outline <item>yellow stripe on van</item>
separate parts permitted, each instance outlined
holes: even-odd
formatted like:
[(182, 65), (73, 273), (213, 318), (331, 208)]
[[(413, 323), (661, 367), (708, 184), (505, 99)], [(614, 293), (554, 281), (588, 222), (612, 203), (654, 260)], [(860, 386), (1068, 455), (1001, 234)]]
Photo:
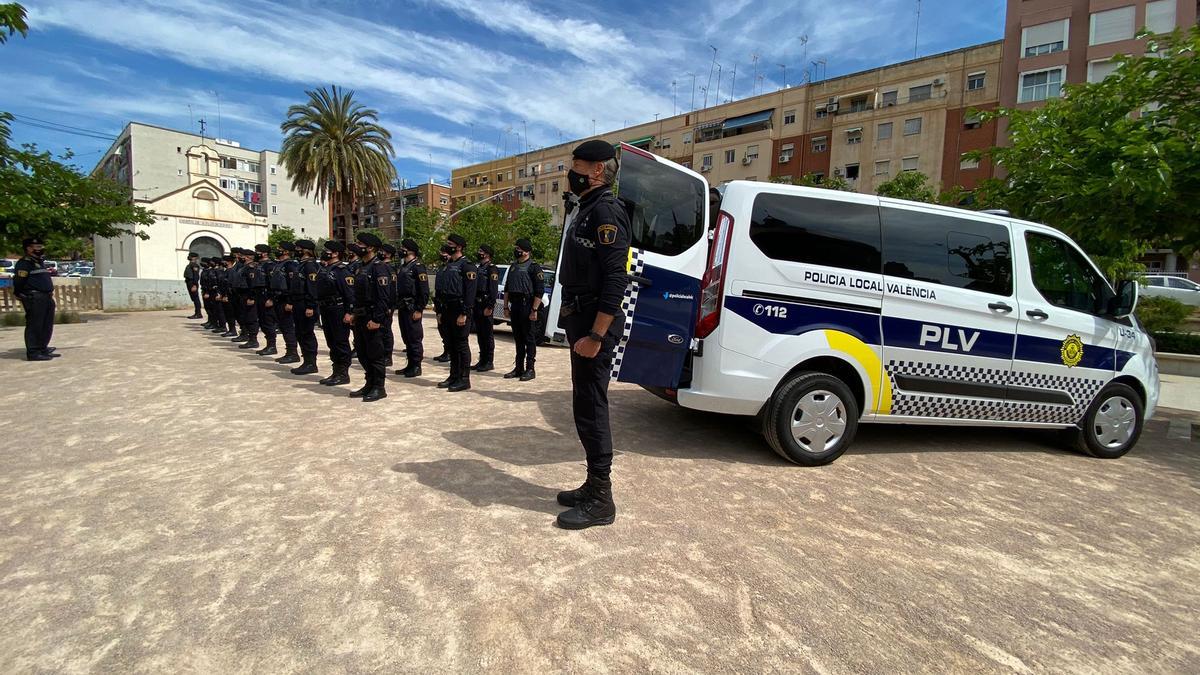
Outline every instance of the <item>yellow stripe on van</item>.
[(882, 362), (872, 348), (860, 339), (844, 332), (833, 330), (824, 330), (824, 334), (831, 348), (845, 354), (855, 360), (868, 375), (872, 389), (871, 398), (875, 403), (876, 414), (890, 415), (892, 403), (892, 388), (890, 380), (883, 372)]
[(626, 270), (627, 275), (631, 272), (633, 263), (633, 248), (631, 245), (628, 249), (627, 257)]

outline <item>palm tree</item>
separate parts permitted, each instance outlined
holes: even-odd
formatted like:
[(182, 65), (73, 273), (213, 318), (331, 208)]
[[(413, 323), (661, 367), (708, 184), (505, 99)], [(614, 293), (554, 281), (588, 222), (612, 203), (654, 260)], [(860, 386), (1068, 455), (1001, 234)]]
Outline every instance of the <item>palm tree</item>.
[(397, 175), (391, 160), (394, 153), (390, 140), (392, 135), (378, 123), (378, 111), (364, 107), (354, 100), (354, 91), (344, 91), (335, 85), (329, 89), (323, 88), (307, 92), (308, 100), (305, 104), (288, 107), (287, 120), (280, 126), (285, 135), (282, 145), (281, 158), (295, 191), (306, 196), (313, 195), (318, 202), (332, 201), (334, 212), (348, 207), (346, 236), (349, 240), (354, 235), (349, 220), (357, 210), (360, 196), (385, 194)]

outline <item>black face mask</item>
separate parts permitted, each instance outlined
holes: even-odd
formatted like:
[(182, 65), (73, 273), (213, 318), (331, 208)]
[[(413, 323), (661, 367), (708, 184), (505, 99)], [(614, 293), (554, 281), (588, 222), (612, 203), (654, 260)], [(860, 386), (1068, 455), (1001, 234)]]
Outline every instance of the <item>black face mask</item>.
[(443, 246), (441, 250), (446, 256), (451, 257), (454, 255), (457, 250), (455, 246), (448, 244)]
[(514, 259), (519, 260), (525, 252), (519, 248), (514, 248), (513, 253)]
[(567, 178), (570, 191), (579, 197), (590, 188), (590, 181), (588, 177), (571, 169), (568, 172)]
[(332, 254), (328, 252), (326, 252), (321, 255), (321, 260), (327, 262), (332, 260), (333, 258)]
[(45, 253), (45, 249), (36, 249), (31, 252), (32, 256), (39, 259), (44, 257)]

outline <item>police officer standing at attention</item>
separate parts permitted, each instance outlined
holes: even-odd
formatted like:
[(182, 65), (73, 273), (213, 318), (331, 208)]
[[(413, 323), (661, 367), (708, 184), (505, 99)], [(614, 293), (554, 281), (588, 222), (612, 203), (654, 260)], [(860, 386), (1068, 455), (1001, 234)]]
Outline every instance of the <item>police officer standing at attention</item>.
[(265, 301), (266, 281), (258, 261), (260, 254), (257, 249), (253, 250), (244, 249), (245, 263), (242, 269), (242, 274), (245, 286), (245, 291), (243, 298), (245, 317), (245, 326), (246, 339), (239, 345), (239, 349), (255, 349), (260, 347), (258, 336), (261, 326), (259, 319), (259, 306)]
[(200, 290), (202, 307), (208, 318), (202, 326), (205, 330), (213, 328), (215, 317), (212, 304), (211, 283), (211, 279), (212, 265), (211, 258), (203, 257), (199, 260), (201, 268), (198, 285)]
[[(391, 367), (393, 363), (394, 337), (392, 314), (395, 309), (394, 305), (389, 307), (388, 320), (381, 330), (382, 332), (385, 367)], [(378, 260), (384, 263), (389, 269), (392, 281), (391, 286), (391, 294), (392, 302), (395, 303), (397, 274), (396, 267), (393, 261), (396, 251), (395, 247), (388, 243), (382, 243), (377, 255)]]
[(392, 296), (392, 273), (390, 267), (379, 259), (377, 255), (383, 244), (376, 235), (369, 233), (359, 233), (356, 238), (366, 249), (360, 260), (361, 264), (354, 278), (355, 298), (353, 311), (355, 340), (359, 362), (365, 371), (366, 382), (363, 388), (351, 392), (350, 397), (361, 397), (365, 403), (388, 397), (385, 387), (386, 366), (383, 339), (383, 325), (391, 320), (391, 308), (394, 303)]
[(572, 403), (576, 427), (587, 458), (587, 480), (580, 488), (558, 493), (558, 503), (571, 508), (558, 516), (557, 525), (571, 530), (614, 523), (616, 513), (611, 484), (612, 443), (607, 395), (614, 347), (622, 333), (624, 321), (621, 306), (626, 286), (630, 227), (627, 213), (611, 191), (618, 167), (613, 146), (599, 140), (585, 142), (575, 149), (568, 179), (570, 190), (580, 198), (579, 209), (565, 235), (560, 271), (563, 290), (562, 320), (571, 348)]
[(52, 336), (56, 304), (53, 298), (53, 284), (49, 269), (44, 266), (44, 244), (39, 237), (25, 238), (22, 243), (25, 255), (13, 267), (13, 292), (23, 306), (26, 318), (24, 335), (27, 361), (48, 361), (59, 356), (49, 344)]
[(196, 319), (203, 318), (201, 312), (199, 288), (199, 284), (201, 268), (198, 262), (199, 254), (190, 251), (187, 256), (188, 263), (185, 267), (183, 275), (188, 291), (190, 297), (194, 305), (194, 313), (187, 319)]
[(270, 259), (270, 246), (266, 244), (259, 244), (255, 246), (261, 280), (263, 287), (257, 298), (258, 317), (267, 346), (255, 353), (264, 356), (277, 354), (277, 311), (276, 306), (279, 292), (272, 287), (271, 280), (276, 263)]
[(301, 362), (297, 352), (297, 342), (294, 315), (294, 305), (292, 291), (292, 285), (298, 275), (299, 264), (291, 258), (296, 248), (294, 242), (281, 242), (276, 254), (276, 261), (270, 276), (269, 287), (274, 295), (277, 330), (282, 333), (285, 345), (285, 355), (275, 361), (280, 364)]
[[(442, 353), (432, 360), (439, 363), (447, 363), (451, 361), (450, 348), (450, 339), (445, 330), (441, 321), (441, 313), (440, 304), (437, 297), (436, 291), (434, 294), (434, 304), (436, 323), (442, 344)], [(447, 251), (449, 247), (443, 246), (438, 253), (440, 264), (439, 270), (448, 265), (450, 261), (450, 257)], [(435, 277), (435, 292), (436, 290), (436, 275)]]
[(530, 257), (532, 245), (528, 238), (517, 239), (514, 251), (514, 262), (510, 267), (506, 278), (505, 311), (511, 322), (516, 346), (515, 369), (504, 375), (506, 379), (518, 378), (522, 381), (529, 381), (534, 379), (538, 335), (534, 332), (544, 291), (544, 271)]
[(233, 295), (232, 280), (236, 272), (237, 257), (235, 254), (238, 249), (231, 249), (230, 253), (222, 256), (223, 268), (218, 270), (218, 274), (216, 278), (218, 298), (222, 306), (222, 313), (226, 321), (224, 332), (220, 333), (221, 337), (234, 337), (238, 335), (237, 328), (237, 316), (238, 307), (234, 301)]
[(406, 368), (394, 372), (408, 378), (420, 376), (422, 372), (421, 364), (423, 357), (423, 333), (422, 316), (427, 303), (429, 294), (426, 268), (419, 258), (419, 246), (414, 239), (404, 239), (401, 243), (402, 262), (397, 270), (397, 307), (401, 336), (404, 343), (407, 360)]
[(473, 315), (478, 344), (479, 362), (472, 368), (479, 373), (494, 370), (494, 358), (495, 346), (493, 316), (495, 304), (498, 294), (499, 268), (492, 263), (494, 251), (490, 245), (480, 245), (478, 252), (478, 275), (477, 292)]
[(230, 300), (235, 310), (239, 333), (230, 342), (244, 342), (250, 339), (250, 335), (248, 331), (249, 322), (246, 309), (246, 295), (250, 294), (245, 273), (246, 261), (246, 250), (240, 247), (232, 249), (237, 260), (228, 273), (229, 278)]
[(325, 241), (321, 267), (315, 278), (315, 295), (321, 318), (321, 324), (332, 366), (332, 374), (318, 382), (323, 385), (334, 386), (350, 383), (348, 370), (351, 363), (351, 353), (349, 334), (353, 320), (354, 290), (354, 279), (350, 274), (348, 264), (342, 261), (341, 256), (346, 252), (346, 246), (342, 241)]
[(298, 271), (299, 282), (292, 288), (292, 316), (296, 324), (296, 342), (300, 347), (300, 355), (304, 362), (292, 369), (292, 375), (310, 375), (317, 371), (317, 276), (320, 272), (320, 266), (312, 255), (317, 246), (311, 239), (300, 239), (296, 244), (296, 251), (300, 256), (300, 267)]
[(437, 386), (455, 392), (471, 389), (470, 376), (471, 358), (469, 344), (470, 325), (477, 292), (477, 268), (462, 255), (467, 240), (457, 234), (450, 234), (442, 249), (449, 258), (449, 262), (439, 270), (435, 280), (435, 299), (439, 304), (439, 327), (443, 330), (447, 340), (447, 352), (450, 357), (450, 376)]

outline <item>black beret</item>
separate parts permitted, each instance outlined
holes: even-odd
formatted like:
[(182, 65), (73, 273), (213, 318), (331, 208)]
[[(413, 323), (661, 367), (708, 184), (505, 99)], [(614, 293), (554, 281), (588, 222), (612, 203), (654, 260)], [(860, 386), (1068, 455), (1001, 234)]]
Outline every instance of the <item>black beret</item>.
[(38, 244), (44, 244), (43, 240), (39, 237), (30, 237), (23, 240), (22, 245), (23, 247), (27, 247)]
[(532, 244), (530, 240), (526, 238), (521, 238), (516, 241), (516, 247), (524, 251), (528, 252), (532, 252)]
[(492, 247), (486, 244), (484, 244), (479, 247), (479, 250), (484, 252), (490, 257), (494, 257), (494, 251)]
[(255, 251), (264, 253), (268, 253), (272, 250), (268, 244), (256, 244), (255, 247)]
[(366, 246), (378, 249), (382, 246), (382, 242), (379, 237), (371, 233), (365, 232), (357, 233), (356, 240)]
[(295, 248), (303, 250), (315, 251), (316, 245), (312, 240), (305, 239), (301, 239), (294, 242)]
[(366, 252), (366, 248), (359, 244), (355, 243), (351, 243), (346, 245), (346, 249), (357, 256), (363, 256)]
[(324, 243), (324, 248), (329, 251), (339, 253), (344, 253), (346, 250), (346, 245), (344, 242), (336, 240), (329, 240)]
[(419, 253), (420, 249), (416, 241), (410, 238), (405, 238), (401, 243), (402, 247), (406, 250), (415, 253)]
[(383, 243), (380, 248), (390, 256), (394, 256), (396, 253), (396, 248), (392, 245), (387, 243)]
[(222, 257), (223, 261), (228, 262), (236, 262), (236, 256), (232, 252), (229, 254), (227, 254)]
[(298, 247), (292, 242), (284, 241), (280, 243), (279, 248), (286, 251), (293, 251)]
[(447, 237), (447, 240), (453, 243), (457, 246), (465, 248), (467, 242), (465, 238), (460, 235), (456, 234), (452, 234)]
[(590, 140), (581, 144), (575, 148), (572, 154), (573, 158), (594, 162), (603, 161), (615, 158), (616, 155), (614, 147), (610, 144), (601, 140)]
[(189, 251), (187, 258), (190, 259), (194, 258), (199, 257), (199, 254), (193, 251)]

